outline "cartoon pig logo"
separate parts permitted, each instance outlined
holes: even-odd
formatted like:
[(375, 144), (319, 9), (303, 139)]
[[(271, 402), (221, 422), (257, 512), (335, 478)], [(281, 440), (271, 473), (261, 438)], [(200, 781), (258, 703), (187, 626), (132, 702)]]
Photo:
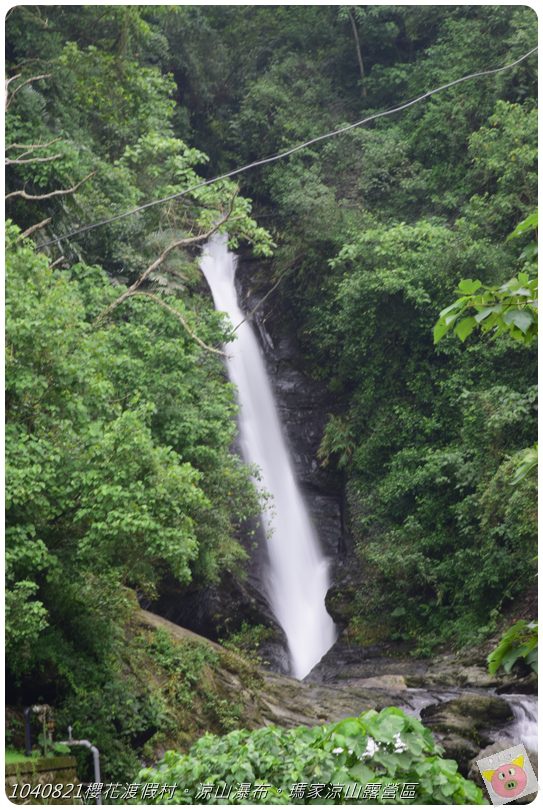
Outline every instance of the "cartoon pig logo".
[(482, 772), (484, 777), (490, 784), (495, 793), (501, 797), (511, 799), (516, 797), (523, 792), (527, 784), (528, 778), (526, 773), (522, 766), (525, 758), (521, 755), (511, 762), (503, 764), (494, 770), (486, 770)]

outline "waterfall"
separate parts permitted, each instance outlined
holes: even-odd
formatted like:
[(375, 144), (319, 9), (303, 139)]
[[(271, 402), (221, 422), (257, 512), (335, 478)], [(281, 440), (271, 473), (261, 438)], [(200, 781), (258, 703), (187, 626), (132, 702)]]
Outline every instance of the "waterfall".
[[(240, 408), (239, 425), (242, 450), (245, 462), (259, 466), (263, 488), (272, 496), (272, 503), (262, 512), (262, 520), (266, 533), (269, 564), (264, 572), (263, 585), (272, 610), (287, 638), (293, 676), (301, 679), (314, 667), (337, 638), (335, 626), (325, 607), (325, 596), (329, 586), (328, 563), (322, 552), (296, 480), (261, 349), (250, 323), (244, 322), (237, 331), (237, 339), (226, 347), (228, 375), (237, 388)], [(228, 251), (227, 236), (215, 234), (205, 247), (200, 265), (211, 289), (216, 309), (227, 313), (235, 327), (243, 320), (244, 314), (239, 307), (235, 287), (236, 256)]]

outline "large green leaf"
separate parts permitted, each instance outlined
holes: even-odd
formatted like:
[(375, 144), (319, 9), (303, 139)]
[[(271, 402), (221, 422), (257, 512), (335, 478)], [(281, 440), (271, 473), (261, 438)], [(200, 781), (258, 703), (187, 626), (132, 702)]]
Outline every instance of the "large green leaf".
[(475, 327), (476, 323), (475, 317), (471, 316), (462, 319), (455, 327), (455, 333), (463, 343), (467, 338), (472, 332)]
[(459, 282), (458, 287), (459, 291), (466, 295), (473, 295), (482, 286), (480, 280), (464, 279)]
[(508, 309), (503, 316), (504, 323), (513, 324), (519, 328), (524, 333), (526, 333), (533, 322), (534, 318), (531, 312), (526, 309)]

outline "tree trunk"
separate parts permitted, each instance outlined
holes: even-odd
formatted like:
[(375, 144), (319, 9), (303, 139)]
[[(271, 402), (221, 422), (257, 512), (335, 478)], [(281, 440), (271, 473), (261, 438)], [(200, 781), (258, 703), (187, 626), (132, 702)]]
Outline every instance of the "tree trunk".
[(367, 91), (365, 83), (365, 72), (361, 49), (360, 40), (354, 16), (351, 9), (348, 10), (349, 18), (350, 20), (354, 38), (361, 79), (361, 88), (363, 97), (367, 97)]

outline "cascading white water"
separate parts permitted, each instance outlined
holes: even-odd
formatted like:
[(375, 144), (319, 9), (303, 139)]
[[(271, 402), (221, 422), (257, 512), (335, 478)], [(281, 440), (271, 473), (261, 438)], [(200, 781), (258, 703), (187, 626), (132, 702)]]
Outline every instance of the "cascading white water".
[[(293, 675), (303, 679), (336, 640), (335, 625), (326, 610), (324, 601), (329, 585), (328, 563), (323, 555), (294, 475), (290, 456), (281, 426), (276, 405), (260, 348), (250, 323), (244, 322), (237, 331), (237, 340), (227, 346), (227, 366), (230, 378), (237, 388), (240, 408), (239, 426), (243, 454), (246, 462), (259, 466), (264, 488), (273, 497), (273, 504), (264, 511), (262, 518), (268, 539), (267, 544), (269, 564), (264, 583), (270, 605), (287, 638)], [(228, 251), (226, 235), (215, 234), (205, 247), (200, 265), (211, 289), (216, 309), (227, 313), (236, 327), (245, 316), (238, 305), (235, 287), (236, 256)]]
[(537, 753), (538, 749), (538, 721), (537, 717), (538, 707), (538, 700), (536, 696), (520, 694), (503, 694), (499, 696), (503, 698), (510, 704), (514, 716), (514, 720), (507, 731), (506, 735), (510, 740), (512, 745), (521, 742), (526, 746), (528, 751)]

